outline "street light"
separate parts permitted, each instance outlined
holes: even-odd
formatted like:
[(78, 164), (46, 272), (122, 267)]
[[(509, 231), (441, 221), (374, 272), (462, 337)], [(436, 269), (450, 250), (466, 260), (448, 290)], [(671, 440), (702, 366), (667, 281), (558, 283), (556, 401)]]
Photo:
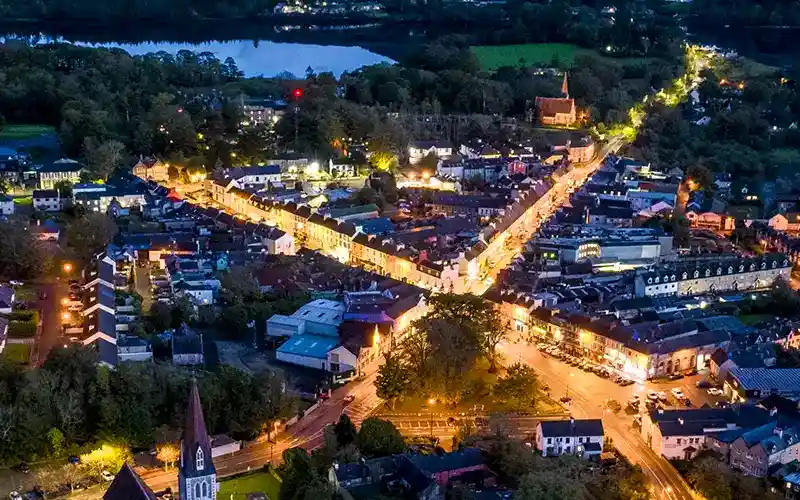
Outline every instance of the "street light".
[(69, 312), (66, 312), (62, 313), (62, 319), (65, 321), (69, 321), (70, 317), (70, 313)]
[(71, 263), (68, 262), (63, 264), (63, 269), (65, 273), (69, 273), (72, 271), (73, 267)]

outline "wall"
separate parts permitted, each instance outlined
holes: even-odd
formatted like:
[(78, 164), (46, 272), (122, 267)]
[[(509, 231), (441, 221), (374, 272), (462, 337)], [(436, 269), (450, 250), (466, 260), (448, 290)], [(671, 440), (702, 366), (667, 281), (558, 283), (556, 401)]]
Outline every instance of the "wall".
[(276, 351), (276, 359), (284, 362), (301, 366), (304, 366), (321, 370), (327, 370), (326, 361), (325, 359), (313, 358), (306, 356), (296, 355), (298, 354), (285, 353), (280, 351)]

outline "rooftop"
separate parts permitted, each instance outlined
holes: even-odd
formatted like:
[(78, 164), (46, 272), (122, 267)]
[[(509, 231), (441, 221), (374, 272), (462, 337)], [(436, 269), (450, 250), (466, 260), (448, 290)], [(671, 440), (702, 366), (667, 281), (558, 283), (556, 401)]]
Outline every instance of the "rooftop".
[(321, 359), (326, 359), (328, 353), (339, 345), (339, 341), (338, 337), (326, 337), (302, 334), (292, 337), (277, 349), (277, 352)]

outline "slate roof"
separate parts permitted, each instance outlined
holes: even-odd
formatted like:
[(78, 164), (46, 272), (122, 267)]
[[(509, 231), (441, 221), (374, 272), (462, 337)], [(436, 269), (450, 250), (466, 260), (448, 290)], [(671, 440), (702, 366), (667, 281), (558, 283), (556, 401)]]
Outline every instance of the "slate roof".
[(81, 170), (84, 166), (78, 162), (74, 160), (66, 159), (60, 159), (51, 164), (47, 165), (43, 165), (38, 171), (47, 173), (52, 172), (73, 172)]
[[(183, 477), (188, 478), (204, 476), (216, 473), (212, 458), (211, 441), (206, 428), (196, 380), (192, 380), (181, 444), (181, 470)], [(203, 458), (203, 467), (199, 469), (196, 466), (196, 457), (198, 449), (202, 450)]]
[(598, 419), (583, 419), (579, 420), (575, 419), (573, 420), (547, 421), (541, 421), (541, 431), (543, 436), (548, 437), (594, 436), (603, 436), (604, 432), (602, 420)]
[(118, 472), (103, 496), (103, 500), (155, 500), (156, 496), (153, 492), (126, 462)]
[(4, 286), (0, 286), (0, 307), (5, 307), (7, 308), (12, 306), (13, 304), (14, 291), (12, 288)]
[(759, 390), (763, 392), (769, 392), (775, 390), (794, 392), (800, 391), (800, 368), (732, 368), (729, 374), (738, 381), (738, 385), (744, 390)]
[(486, 461), (482, 454), (482, 450), (478, 448), (466, 448), (461, 451), (456, 451), (439, 455), (435, 454), (431, 455), (416, 455), (409, 457), (410, 462), (427, 474), (434, 474), (442, 472), (451, 471), (485, 464)]

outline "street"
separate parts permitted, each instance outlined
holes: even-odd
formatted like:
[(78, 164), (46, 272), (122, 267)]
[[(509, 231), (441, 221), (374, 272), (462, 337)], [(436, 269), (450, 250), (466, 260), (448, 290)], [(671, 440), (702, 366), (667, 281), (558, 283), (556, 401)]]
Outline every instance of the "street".
[[(37, 345), (34, 350), (34, 355), (36, 358), (31, 361), (40, 366), (46, 360), (49, 353), (57, 344), (61, 336), (61, 300), (67, 297), (68, 289), (66, 282), (59, 281), (54, 283), (43, 283), (34, 286), (37, 292), (36, 305), (39, 309), (41, 314), (42, 327), (40, 336), (37, 340)], [(38, 295), (41, 292), (47, 293), (47, 299), (41, 300)]]
[[(639, 394), (643, 400), (649, 391), (664, 391), (668, 393), (672, 387), (680, 387), (696, 407), (708, 403), (713, 405), (714, 400), (702, 390), (696, 388), (695, 383), (700, 377), (689, 377), (670, 383), (639, 383), (626, 387), (622, 387), (609, 380), (599, 377), (542, 354), (533, 346), (522, 343), (500, 343), (498, 351), (506, 356), (508, 362), (521, 361), (535, 368), (542, 382), (549, 387), (551, 396), (557, 399), (566, 395), (572, 399), (570, 406), (573, 416), (577, 418), (602, 418), (606, 435), (611, 438), (618, 450), (633, 463), (641, 465), (656, 491), (658, 498), (689, 500), (693, 498), (692, 491), (672, 465), (664, 458), (655, 454), (645, 443), (632, 423), (633, 414), (625, 411), (626, 404), (633, 394)], [(623, 406), (623, 410), (616, 414), (606, 408), (606, 402), (613, 398)]]

